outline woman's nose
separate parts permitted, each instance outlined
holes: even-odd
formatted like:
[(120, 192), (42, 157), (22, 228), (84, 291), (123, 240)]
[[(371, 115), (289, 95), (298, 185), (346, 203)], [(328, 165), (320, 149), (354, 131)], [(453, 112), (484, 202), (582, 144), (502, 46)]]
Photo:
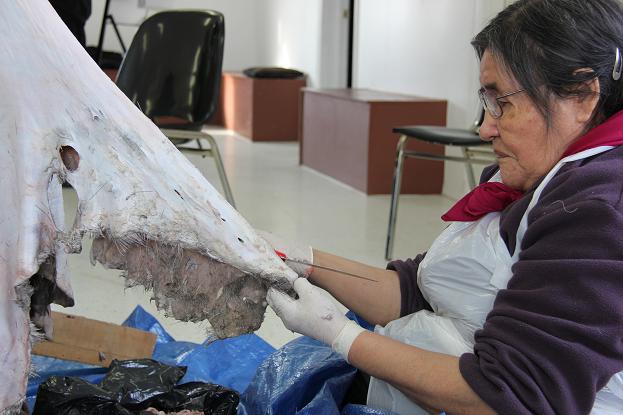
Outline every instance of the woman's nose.
[(482, 123), (479, 130), (480, 138), (484, 141), (491, 141), (495, 138), (499, 136), (497, 125), (497, 120), (492, 117), (486, 110), (485, 115)]

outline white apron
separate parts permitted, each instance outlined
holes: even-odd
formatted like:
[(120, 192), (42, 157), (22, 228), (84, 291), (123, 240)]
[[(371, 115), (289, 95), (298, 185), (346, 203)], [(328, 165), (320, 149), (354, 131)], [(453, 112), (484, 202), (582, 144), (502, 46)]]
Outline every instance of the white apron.
[[(535, 191), (528, 207), (521, 220), (516, 237), (515, 252), (512, 258), (499, 233), (500, 212), (491, 212), (475, 222), (452, 222), (435, 240), (418, 269), (418, 285), (435, 313), (423, 310), (391, 322), (384, 327), (377, 326), (375, 332), (414, 346), (428, 350), (457, 356), (474, 350), (474, 332), (482, 327), (499, 289), (505, 289), (512, 274), (511, 267), (518, 259), (521, 243), (527, 227), (528, 214), (537, 203), (544, 188), (564, 163), (581, 159), (607, 151), (613, 147), (603, 146), (580, 152), (562, 159), (547, 175)], [(390, 384), (375, 378), (371, 378), (367, 402), (369, 406), (402, 414), (426, 415), (427, 413)], [(591, 415), (623, 415), (623, 372), (614, 376), (606, 386), (597, 394)], [(499, 172), (490, 181), (500, 181)]]

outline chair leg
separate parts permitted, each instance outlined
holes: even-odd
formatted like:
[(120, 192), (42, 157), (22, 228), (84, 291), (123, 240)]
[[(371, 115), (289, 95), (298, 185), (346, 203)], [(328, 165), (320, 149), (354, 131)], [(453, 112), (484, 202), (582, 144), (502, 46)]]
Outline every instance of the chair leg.
[(395, 232), (396, 220), (398, 209), (398, 204), (400, 192), (404, 157), (404, 148), (408, 138), (406, 135), (402, 135), (399, 140), (397, 146), (397, 154), (395, 164), (395, 168), (393, 180), (393, 187), (391, 197), (390, 212), (386, 244), (385, 255), (385, 259), (390, 260), (392, 256)]
[(234, 200), (224, 168), (221, 156), (216, 143), (214, 139), (211, 135), (204, 133), (200, 135), (209, 142), (212, 155), (214, 159), (223, 189), (225, 197), (231, 206), (235, 208)]
[(469, 151), (466, 147), (462, 147), (463, 156), (464, 156), (466, 160), (465, 163), (466, 175), (470, 189), (470, 190), (475, 188), (476, 187), (476, 183), (474, 174), (473, 170), (473, 166), (470, 160), (470, 155)]

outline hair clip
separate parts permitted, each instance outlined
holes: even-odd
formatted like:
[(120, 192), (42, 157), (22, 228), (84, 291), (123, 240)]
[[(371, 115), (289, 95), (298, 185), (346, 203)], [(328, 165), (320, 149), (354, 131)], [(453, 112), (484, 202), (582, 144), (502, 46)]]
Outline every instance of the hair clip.
[(612, 75), (613, 80), (617, 81), (620, 79), (623, 72), (623, 63), (621, 58), (621, 54), (619, 49), (617, 46), (615, 53), (615, 62), (613, 70)]

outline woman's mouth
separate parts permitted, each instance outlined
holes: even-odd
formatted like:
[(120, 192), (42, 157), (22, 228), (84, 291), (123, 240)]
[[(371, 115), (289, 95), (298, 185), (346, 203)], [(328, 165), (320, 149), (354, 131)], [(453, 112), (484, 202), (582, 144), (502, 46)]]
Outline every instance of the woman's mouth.
[(498, 159), (510, 157), (510, 155), (504, 152), (499, 150), (500, 149), (493, 149), (493, 153), (495, 154), (496, 159)]

